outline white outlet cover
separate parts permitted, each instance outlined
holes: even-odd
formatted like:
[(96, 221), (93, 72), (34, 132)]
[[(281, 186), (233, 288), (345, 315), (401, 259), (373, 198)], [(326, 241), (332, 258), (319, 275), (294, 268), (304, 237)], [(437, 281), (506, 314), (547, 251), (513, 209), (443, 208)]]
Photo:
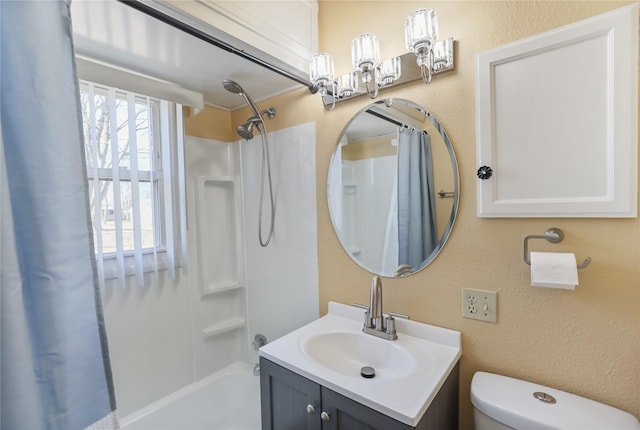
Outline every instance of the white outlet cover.
[(462, 314), (463, 318), (470, 318), (493, 323), (497, 323), (497, 292), (493, 291), (468, 288), (462, 288)]

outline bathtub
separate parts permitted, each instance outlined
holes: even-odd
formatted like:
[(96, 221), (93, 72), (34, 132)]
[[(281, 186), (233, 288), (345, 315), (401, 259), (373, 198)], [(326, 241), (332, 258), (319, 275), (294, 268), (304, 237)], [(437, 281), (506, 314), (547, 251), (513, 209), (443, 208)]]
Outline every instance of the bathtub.
[(259, 377), (253, 375), (253, 365), (243, 362), (237, 362), (209, 376), (185, 387), (121, 419), (121, 428), (125, 430), (259, 430), (261, 426), (260, 411)]

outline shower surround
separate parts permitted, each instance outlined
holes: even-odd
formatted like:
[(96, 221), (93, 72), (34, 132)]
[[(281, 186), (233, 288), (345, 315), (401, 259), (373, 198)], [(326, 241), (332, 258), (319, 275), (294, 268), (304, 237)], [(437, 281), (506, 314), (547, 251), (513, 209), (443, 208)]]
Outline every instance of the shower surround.
[(257, 224), (260, 187), (261, 149), (258, 141), (225, 142), (186, 136), (185, 143), (188, 236), (189, 242), (187, 268), (174, 283), (163, 272), (148, 274), (150, 287), (140, 288), (132, 281), (126, 290), (108, 284), (104, 293), (105, 315), (120, 416), (126, 416), (179, 389), (239, 362), (253, 366), (258, 354), (250, 347), (254, 334), (260, 333), (272, 340), (318, 317), (318, 290), (315, 161), (315, 124), (311, 122), (267, 134), (271, 152), (272, 176), (276, 211), (274, 237), (267, 248), (259, 246)]

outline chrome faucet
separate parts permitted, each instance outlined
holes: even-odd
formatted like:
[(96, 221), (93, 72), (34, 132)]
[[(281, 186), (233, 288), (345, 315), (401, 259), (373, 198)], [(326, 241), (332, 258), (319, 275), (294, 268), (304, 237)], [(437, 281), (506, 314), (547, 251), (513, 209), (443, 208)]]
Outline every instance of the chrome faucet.
[(369, 307), (365, 313), (365, 319), (363, 332), (388, 340), (393, 340), (397, 339), (394, 317), (390, 315), (385, 317), (383, 314), (382, 289), (382, 282), (379, 276), (374, 276), (372, 280), (370, 295), (370, 303)]

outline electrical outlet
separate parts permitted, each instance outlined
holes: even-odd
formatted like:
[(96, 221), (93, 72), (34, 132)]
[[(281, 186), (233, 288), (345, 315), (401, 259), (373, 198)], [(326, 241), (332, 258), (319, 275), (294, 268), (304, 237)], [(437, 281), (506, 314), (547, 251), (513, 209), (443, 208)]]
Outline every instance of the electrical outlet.
[(497, 292), (477, 289), (466, 288), (462, 288), (462, 316), (465, 318), (469, 318), (494, 323), (497, 321)]

